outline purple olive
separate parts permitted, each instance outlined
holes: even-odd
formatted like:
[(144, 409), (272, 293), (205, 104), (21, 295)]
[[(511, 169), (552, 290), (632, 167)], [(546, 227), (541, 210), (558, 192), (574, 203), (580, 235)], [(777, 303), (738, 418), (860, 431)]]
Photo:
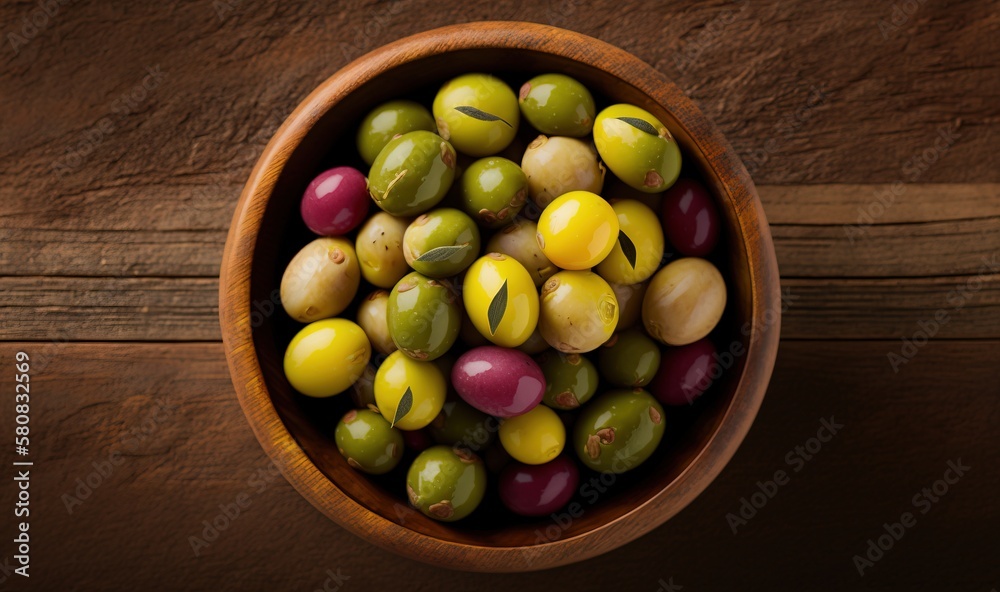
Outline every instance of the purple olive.
[(665, 405), (679, 406), (693, 403), (695, 399), (702, 395), (721, 374), (718, 365), (715, 346), (706, 337), (686, 345), (666, 348), (662, 351), (659, 369), (648, 387), (652, 394)]
[(322, 172), (308, 185), (301, 202), (301, 214), (306, 225), (314, 232), (322, 236), (337, 236), (345, 234), (357, 227), (367, 216), (370, 200), (368, 195), (366, 177), (359, 171), (351, 167), (341, 166)]
[(719, 239), (719, 215), (712, 197), (702, 183), (692, 179), (683, 178), (678, 180), (665, 192), (661, 209), (664, 234), (670, 244), (682, 255), (704, 257), (711, 253)]
[(520, 351), (496, 346), (481, 346), (465, 353), (456, 362), (451, 372), (452, 384), (457, 392), (467, 403), (488, 414), (499, 417), (512, 417), (526, 413), (539, 404), (542, 399), (546, 386), (543, 372), (532, 358)]
[(564, 454), (547, 463), (539, 465), (528, 465), (518, 462), (513, 462), (504, 469), (499, 478), (499, 495), (504, 505), (514, 513), (525, 516), (543, 516), (557, 511), (567, 504), (576, 491), (579, 480), (579, 472), (575, 462)]

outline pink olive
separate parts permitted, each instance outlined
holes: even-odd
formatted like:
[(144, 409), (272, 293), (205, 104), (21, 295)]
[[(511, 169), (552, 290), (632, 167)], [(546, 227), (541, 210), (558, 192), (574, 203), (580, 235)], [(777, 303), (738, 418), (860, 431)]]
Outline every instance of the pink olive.
[(576, 491), (579, 480), (579, 472), (575, 462), (564, 454), (547, 463), (539, 465), (528, 465), (518, 462), (513, 462), (504, 469), (499, 478), (499, 495), (504, 505), (514, 513), (525, 516), (543, 516), (557, 511), (567, 504)]
[(648, 387), (652, 394), (663, 404), (675, 406), (688, 405), (704, 393), (721, 374), (717, 359), (715, 346), (706, 337), (690, 344), (674, 347), (667, 347), (662, 351), (659, 369)]
[(718, 211), (711, 195), (701, 183), (692, 179), (680, 178), (665, 192), (661, 209), (664, 234), (670, 244), (682, 255), (704, 257), (711, 253), (718, 241), (720, 224)]
[(546, 385), (544, 375), (535, 361), (523, 352), (496, 346), (482, 346), (464, 353), (456, 362), (451, 372), (452, 384), (457, 392), (467, 403), (488, 414), (499, 417), (512, 417), (526, 413), (539, 404), (542, 399)]
[(357, 227), (367, 216), (370, 200), (368, 195), (366, 177), (359, 171), (351, 167), (341, 166), (322, 172), (308, 185), (302, 199), (300, 211), (306, 225), (314, 232), (322, 236), (337, 236), (345, 234)]

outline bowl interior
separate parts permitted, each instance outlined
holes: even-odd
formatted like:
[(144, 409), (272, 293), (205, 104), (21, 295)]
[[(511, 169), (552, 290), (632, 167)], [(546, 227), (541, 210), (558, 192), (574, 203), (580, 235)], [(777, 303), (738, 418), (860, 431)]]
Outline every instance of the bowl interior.
[[(749, 338), (741, 328), (749, 322), (752, 308), (751, 267), (736, 210), (702, 148), (674, 116), (643, 91), (600, 68), (533, 49), (493, 48), (450, 51), (408, 62), (382, 72), (341, 99), (326, 112), (313, 114), (315, 123), (289, 155), (269, 198), (253, 254), (250, 293), (251, 303), (270, 302), (286, 264), (299, 249), (314, 238), (301, 221), (298, 208), (302, 192), (315, 174), (331, 166), (350, 165), (368, 171), (353, 147), (357, 123), (375, 105), (394, 98), (412, 97), (428, 106), (437, 88), (450, 77), (467, 72), (489, 72), (504, 78), (515, 90), (532, 75), (560, 71), (579, 79), (594, 93), (598, 108), (621, 101), (647, 108), (667, 126), (681, 145), (685, 159), (683, 175), (700, 178), (714, 193), (722, 215), (724, 239), (713, 258), (727, 279), (729, 298), (724, 318), (712, 336), (721, 352), (736, 343), (747, 349)], [(506, 511), (492, 492), (471, 517), (454, 524), (436, 522), (407, 509), (403, 482), (410, 455), (389, 475), (374, 478), (356, 473), (338, 453), (332, 436), (334, 424), (353, 405), (348, 394), (319, 401), (296, 394), (284, 377), (281, 365), (284, 349), (300, 326), (277, 307), (276, 313), (266, 317), (254, 328), (253, 339), (266, 388), (284, 426), (318, 469), (352, 500), (385, 519), (440, 540), (490, 547), (531, 546), (552, 538), (566, 539), (579, 536), (638, 509), (685, 471), (713, 437), (731, 403), (746, 362), (745, 356), (735, 356), (732, 365), (704, 397), (690, 407), (667, 409), (665, 438), (654, 457), (632, 472), (614, 476), (583, 471), (576, 501), (586, 511), (553, 532), (553, 518), (519, 518)], [(525, 122), (509, 158), (520, 163), (519, 150), (536, 135)], [(624, 187), (609, 183), (604, 197), (613, 198)], [(363, 284), (358, 296), (362, 298), (370, 287)]]

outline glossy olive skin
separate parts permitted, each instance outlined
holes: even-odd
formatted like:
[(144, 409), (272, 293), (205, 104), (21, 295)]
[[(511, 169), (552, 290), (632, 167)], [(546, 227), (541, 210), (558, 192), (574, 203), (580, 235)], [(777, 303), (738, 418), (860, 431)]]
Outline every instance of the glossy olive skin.
[(560, 454), (565, 446), (566, 436), (565, 428), (559, 416), (547, 406), (538, 405), (526, 413), (504, 419), (500, 425), (499, 436), (504, 449), (517, 461), (531, 465), (539, 465), (549, 462)]
[(703, 184), (693, 179), (681, 178), (665, 192), (661, 208), (663, 229), (671, 245), (682, 255), (704, 257), (710, 254), (718, 243), (720, 228), (719, 214), (714, 201)]
[(300, 204), (300, 212), (304, 221), (311, 231), (322, 236), (337, 236), (345, 234), (357, 227), (367, 216), (370, 204), (367, 189), (367, 181), (362, 172), (350, 167), (342, 166), (330, 169), (321, 173), (307, 186)]
[[(634, 105), (616, 104), (606, 108), (597, 115), (593, 131), (596, 148), (603, 161), (617, 177), (633, 188), (648, 193), (657, 193), (665, 190), (675, 182), (681, 170), (681, 153), (676, 141), (664, 125), (650, 113)], [(652, 129), (647, 132), (619, 118), (627, 118), (643, 122), (639, 124)]]
[(714, 344), (708, 339), (701, 339), (687, 345), (666, 348), (663, 352), (660, 368), (649, 385), (650, 392), (663, 404), (673, 406), (689, 405), (701, 396), (722, 374)]
[(618, 306), (613, 292), (607, 282), (590, 271), (562, 271), (549, 278), (543, 286), (540, 299), (539, 326), (541, 334), (552, 347), (564, 353), (584, 353), (596, 349), (610, 338), (618, 320)]
[(535, 361), (524, 352), (490, 345), (479, 347), (466, 352), (459, 357), (451, 371), (451, 384), (461, 397), (469, 404), (484, 413), (498, 417), (511, 417), (527, 413), (541, 402), (546, 386), (545, 377)]
[(571, 191), (587, 191), (600, 195), (604, 183), (605, 169), (598, 159), (597, 151), (588, 143), (578, 139), (559, 136), (548, 137), (542, 134), (529, 144), (522, 158), (521, 167), (527, 177), (529, 196), (539, 208), (544, 208), (556, 198)]
[[(444, 84), (433, 100), (432, 110), (439, 133), (453, 144), (458, 151), (471, 156), (480, 157), (495, 154), (507, 147), (515, 137), (519, 122), (520, 113), (514, 93), (503, 81), (491, 75), (472, 73), (457, 77)], [(478, 117), (467, 112), (471, 108), (485, 114)]]
[(522, 86), (519, 92), (519, 105), (523, 116), (531, 125), (544, 134), (577, 137), (589, 135), (593, 126), (596, 111), (593, 97), (583, 84), (570, 77), (562, 74), (542, 74), (531, 79)]
[(642, 302), (647, 288), (648, 283), (643, 283), (628, 285), (617, 284), (608, 282), (614, 293), (619, 306), (619, 320), (615, 331), (622, 331), (630, 328), (640, 321), (641, 317)]
[(367, 409), (347, 411), (335, 428), (335, 439), (338, 450), (351, 467), (370, 474), (383, 474), (392, 470), (401, 459), (404, 447), (403, 437), (400, 431), (394, 428), (379, 414)]
[(517, 514), (524, 516), (546, 516), (559, 510), (569, 502), (576, 492), (579, 481), (579, 471), (574, 461), (566, 455), (561, 455), (551, 461), (541, 465), (528, 465), (517, 462), (508, 464), (499, 477), (498, 488), (501, 500), (508, 509)]
[(641, 387), (650, 383), (659, 368), (661, 361), (660, 349), (656, 342), (647, 336), (638, 328), (617, 334), (598, 351), (598, 365), (602, 377), (612, 384), (624, 387)]
[(619, 222), (612, 205), (596, 194), (585, 191), (573, 191), (556, 198), (543, 211), (538, 221), (536, 239), (541, 250), (552, 263), (565, 270), (582, 270), (594, 267), (607, 257), (619, 242)]
[(304, 395), (320, 398), (336, 395), (348, 389), (363, 374), (371, 356), (371, 346), (363, 330), (357, 324), (345, 319), (336, 318), (317, 321), (306, 326), (294, 336), (286, 350), (283, 362), (285, 375), (292, 387)]
[(647, 392), (640, 389), (627, 390), (613, 390), (597, 397), (582, 408), (574, 425), (573, 446), (578, 457), (585, 466), (596, 471), (619, 474), (635, 468), (648, 459), (656, 449), (664, 435), (663, 407)]
[(527, 177), (517, 164), (505, 158), (495, 156), (477, 160), (467, 167), (460, 178), (460, 190), (462, 209), (486, 228), (498, 228), (512, 221), (522, 209), (528, 198)]
[(438, 445), (425, 450), (416, 457), (407, 474), (407, 493), (410, 504), (429, 517), (444, 522), (460, 520), (473, 512), (482, 500), (486, 490), (487, 476), (485, 465), (479, 457), (469, 451)]
[(359, 153), (366, 164), (370, 166), (384, 147), (396, 136), (419, 130), (434, 132), (435, 124), (429, 111), (418, 103), (408, 100), (395, 100), (382, 104), (374, 109), (363, 119), (356, 136), (356, 142)]
[(512, 257), (522, 264), (529, 273), (535, 285), (540, 286), (558, 270), (545, 255), (539, 246), (536, 238), (537, 232), (537, 223), (521, 218), (503, 228), (492, 236), (486, 245), (486, 252), (495, 252), (504, 254)]
[(387, 355), (398, 349), (392, 340), (388, 327), (388, 310), (389, 292), (380, 289), (372, 292), (359, 304), (357, 314), (357, 323), (365, 332), (375, 350), (383, 355)]
[(462, 317), (455, 290), (448, 281), (429, 278), (417, 272), (412, 272), (399, 281), (390, 293), (387, 308), (387, 319), (390, 336), (398, 349), (411, 358), (422, 361), (432, 361), (446, 353), (458, 338)]
[(380, 288), (391, 289), (410, 269), (406, 262), (402, 247), (404, 234), (411, 220), (394, 216), (384, 212), (377, 212), (364, 223), (359, 231), (355, 241), (355, 247), (362, 274), (365, 280)]
[[(634, 284), (643, 282), (652, 276), (660, 267), (664, 253), (664, 236), (658, 217), (652, 209), (636, 200), (619, 200), (611, 203), (619, 224), (619, 239), (607, 257), (598, 264), (595, 271), (611, 284)], [(633, 245), (635, 259), (633, 263), (624, 255), (623, 246), (624, 236)]]
[(400, 402), (409, 388), (412, 396), (412, 404), (408, 412), (393, 425), (403, 430), (416, 430), (427, 426), (438, 416), (445, 401), (447, 388), (445, 378), (440, 369), (432, 362), (424, 362), (413, 360), (399, 351), (391, 353), (383, 362), (376, 373), (374, 389), (377, 407), (383, 417), (392, 423)]
[(280, 298), (285, 311), (296, 321), (308, 323), (340, 314), (355, 297), (360, 283), (361, 273), (355, 250), (350, 241), (337, 237), (323, 237), (313, 241), (301, 249), (290, 262), (283, 274), (280, 287)]
[(445, 402), (440, 413), (428, 426), (428, 430), (432, 438), (439, 444), (467, 448), (478, 453), (491, 444), (499, 426), (497, 420), (478, 410), (459, 398), (454, 398)]
[[(412, 222), (405, 232), (403, 248), (405, 260), (413, 269), (429, 277), (442, 278), (454, 276), (465, 270), (479, 255), (481, 244), (480, 232), (475, 222), (462, 211), (451, 208), (438, 208), (422, 215)], [(449, 249), (459, 248), (443, 259), (430, 251), (441, 247)]]
[(587, 402), (595, 394), (599, 384), (599, 376), (597, 370), (592, 362), (579, 354), (567, 354), (556, 351), (551, 351), (538, 356), (537, 360), (546, 380), (546, 388), (542, 403), (552, 408), (559, 410), (572, 410)]
[(456, 158), (455, 150), (448, 142), (432, 132), (420, 130), (407, 133), (390, 141), (374, 160), (368, 176), (369, 193), (377, 205), (386, 212), (398, 216), (416, 216), (434, 207), (446, 194), (454, 181)]
[(653, 276), (643, 300), (642, 315), (644, 326), (649, 335), (667, 345), (686, 345), (707, 336), (718, 323), (724, 311), (727, 299), (726, 286), (721, 274), (710, 262), (699, 258), (682, 258), (669, 263)]
[[(538, 293), (528, 271), (514, 258), (498, 253), (490, 253), (478, 259), (467, 271), (463, 283), (462, 297), (467, 312), (476, 329), (488, 340), (503, 347), (517, 347), (525, 342), (536, 328), (539, 316), (539, 304)], [(491, 330), (489, 319), (490, 306), (505, 288), (507, 296), (499, 324)]]

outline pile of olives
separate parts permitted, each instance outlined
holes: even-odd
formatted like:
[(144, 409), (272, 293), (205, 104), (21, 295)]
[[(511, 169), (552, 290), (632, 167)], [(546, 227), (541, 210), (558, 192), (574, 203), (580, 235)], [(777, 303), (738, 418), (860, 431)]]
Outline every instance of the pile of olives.
[(353, 405), (335, 427), (335, 445), (351, 467), (373, 475), (390, 473), (409, 455), (404, 487), (411, 505), (436, 520), (457, 521), (477, 509), (495, 472), (500, 501), (516, 515), (537, 516), (557, 511), (573, 497), (583, 471), (624, 473), (642, 464), (655, 452), (665, 433), (664, 406), (691, 405), (721, 374), (717, 352), (708, 337), (722, 317), (727, 301), (726, 282), (710, 258), (719, 243), (719, 213), (707, 189), (694, 178), (682, 178), (681, 150), (664, 123), (636, 105), (614, 104), (599, 110), (586, 86), (563, 74), (541, 74), (524, 83), (517, 95), (500, 77), (476, 73), (445, 82), (428, 107), (412, 100), (395, 100), (376, 107), (360, 122), (355, 143), (368, 174), (346, 165), (321, 172), (308, 186), (301, 200), (301, 218), (317, 237), (291, 258), (280, 283), (281, 302), (289, 317), (305, 325), (288, 344), (283, 367), (290, 385), (304, 396), (323, 398), (350, 391)]

